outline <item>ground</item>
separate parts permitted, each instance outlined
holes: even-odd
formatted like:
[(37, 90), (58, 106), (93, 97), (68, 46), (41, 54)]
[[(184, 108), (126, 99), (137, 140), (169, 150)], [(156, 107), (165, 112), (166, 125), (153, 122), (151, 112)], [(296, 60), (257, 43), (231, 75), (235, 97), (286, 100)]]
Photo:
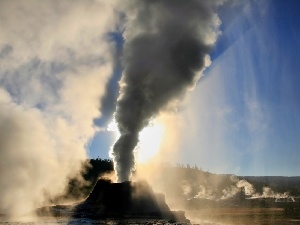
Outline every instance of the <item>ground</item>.
[(205, 209), (194, 211), (187, 211), (186, 215), (194, 224), (198, 223), (202, 225), (206, 221), (212, 224), (221, 225), (296, 225), (300, 224), (300, 219), (285, 217), (283, 209), (277, 208), (214, 208), (211, 209)]
[[(205, 209), (190, 211), (186, 211), (187, 218), (191, 220), (193, 225), (264, 225), (300, 225), (300, 218), (290, 218), (285, 216), (283, 209), (277, 208), (213, 208), (209, 209)], [(22, 219), (14, 219), (10, 220), (0, 217), (0, 224), (11, 225), (93, 225), (91, 224), (100, 225), (176, 225), (182, 225), (185, 223), (177, 223), (174, 221), (151, 219), (139, 219), (117, 220), (108, 219), (104, 220), (95, 220), (84, 218), (71, 219), (66, 217), (41, 217), (37, 219), (27, 219), (26, 222), (20, 222)]]

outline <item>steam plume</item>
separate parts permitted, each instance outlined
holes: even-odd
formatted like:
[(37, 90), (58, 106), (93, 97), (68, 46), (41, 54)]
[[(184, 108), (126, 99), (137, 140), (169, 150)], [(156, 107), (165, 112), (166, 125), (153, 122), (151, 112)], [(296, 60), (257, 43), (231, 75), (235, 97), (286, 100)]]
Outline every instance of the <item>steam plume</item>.
[(87, 158), (86, 145), (97, 131), (93, 124), (93, 119), (99, 116), (100, 100), (105, 91), (105, 86), (112, 71), (111, 57), (112, 45), (106, 41), (106, 34), (114, 27), (116, 18), (112, 3), (104, 0), (45, 1), (31, 0), (25, 1), (12, 0), (10, 1), (0, 1), (0, 25), (1, 29), (0, 48), (0, 197), (0, 214), (14, 215), (21, 215), (45, 204), (51, 199), (63, 193), (69, 177), (76, 175), (80, 171), (81, 162)]
[(128, 20), (126, 28), (123, 64), (124, 68), (124, 73), (120, 83), (121, 87), (115, 114), (115, 118), (121, 135), (113, 147), (112, 152), (119, 183), (130, 179), (131, 172), (135, 165), (134, 156), (134, 149), (139, 140), (139, 133), (144, 127), (148, 125), (150, 120), (156, 117), (159, 112), (165, 109), (172, 103), (177, 102), (184, 93), (196, 83), (205, 67), (209, 65), (209, 59), (208, 54), (218, 35), (217, 29), (220, 23), (218, 18), (214, 11), (220, 1), (202, 0), (191, 0), (187, 1), (175, 0), (141, 0), (131, 2), (128, 6)]

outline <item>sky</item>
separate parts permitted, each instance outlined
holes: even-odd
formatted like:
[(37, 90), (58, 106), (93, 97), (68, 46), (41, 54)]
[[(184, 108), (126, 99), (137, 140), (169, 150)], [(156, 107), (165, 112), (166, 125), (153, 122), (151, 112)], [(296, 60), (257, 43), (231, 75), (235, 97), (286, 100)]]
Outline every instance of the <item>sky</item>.
[[(175, 117), (183, 123), (179, 132), (180, 140), (176, 145), (176, 154), (170, 154), (164, 159), (166, 162), (196, 165), (207, 171), (218, 173), (229, 173), (243, 176), (250, 175), (256, 176), (265, 175), (299, 176), (300, 166), (298, 162), (300, 141), (300, 101), (299, 77), (300, 65), (298, 61), (300, 54), (300, 43), (298, 39), (300, 33), (299, 14), (300, 4), (297, 0), (279, 1), (265, 1), (246, 1), (242, 3), (238, 1), (232, 5), (225, 4), (218, 9), (218, 14), (221, 21), (220, 34), (211, 53), (211, 65), (204, 72), (194, 91), (188, 94), (187, 100), (177, 113)], [(113, 144), (115, 140), (115, 133), (103, 130), (95, 135), (89, 146), (89, 156), (93, 158), (109, 158), (108, 150)], [(110, 96), (106, 100), (117, 96), (118, 87), (116, 83), (122, 72), (116, 68), (111, 83)], [(97, 122), (102, 125), (106, 125), (111, 121), (113, 109)], [(115, 33), (113, 37), (120, 50), (124, 41), (120, 33)]]
[[(297, 1), (254, 1), (241, 7), (237, 7), (235, 15), (227, 9), (220, 13), (220, 17), (223, 22), (221, 29), (222, 33), (212, 54), (212, 63), (210, 67), (205, 73), (205, 79), (199, 82), (198, 87), (192, 97), (193, 112), (202, 117), (198, 122), (196, 135), (190, 141), (191, 147), (186, 149), (191, 153), (181, 155), (188, 161), (188, 155), (198, 156), (201, 160), (200, 165), (212, 172), (225, 173), (232, 173), (240, 175), (281, 175), (292, 176), (299, 175), (299, 166), (298, 162), (300, 141), (299, 136), (300, 107), (299, 102), (300, 92), (298, 86), (300, 79), (298, 73), (300, 68), (298, 61), (300, 50), (300, 44), (297, 38), (300, 30), (298, 13), (299, 5)], [(189, 149), (196, 149), (195, 145), (200, 147), (200, 153)], [(196, 163), (196, 160), (190, 160), (191, 163)]]

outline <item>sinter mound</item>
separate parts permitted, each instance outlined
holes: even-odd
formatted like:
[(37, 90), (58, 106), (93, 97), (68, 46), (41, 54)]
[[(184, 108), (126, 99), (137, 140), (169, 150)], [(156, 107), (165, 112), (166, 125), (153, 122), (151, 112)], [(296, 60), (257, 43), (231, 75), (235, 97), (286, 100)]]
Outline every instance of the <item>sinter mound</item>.
[(111, 181), (99, 179), (93, 190), (85, 201), (76, 207), (73, 213), (73, 217), (86, 217), (98, 219), (111, 218), (148, 218), (167, 219), (185, 222), (189, 221), (185, 217), (183, 211), (171, 211), (165, 201), (164, 194), (155, 194), (147, 182), (143, 181), (135, 182), (111, 183)]

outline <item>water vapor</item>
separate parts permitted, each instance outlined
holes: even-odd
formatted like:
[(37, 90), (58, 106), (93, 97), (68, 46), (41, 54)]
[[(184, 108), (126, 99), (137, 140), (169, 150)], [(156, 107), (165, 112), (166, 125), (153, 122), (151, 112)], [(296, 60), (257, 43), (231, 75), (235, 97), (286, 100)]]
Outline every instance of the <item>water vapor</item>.
[(234, 184), (229, 186), (229, 187), (224, 188), (222, 192), (223, 194), (221, 198), (219, 199), (227, 199), (231, 198), (235, 196), (242, 190), (244, 191), (246, 195), (250, 196), (254, 195), (256, 191), (252, 184), (247, 181), (248, 180), (241, 179), (241, 180), (236, 177), (234, 175), (230, 177), (230, 179)]
[(0, 191), (1, 198), (0, 205), (0, 213), (14, 216), (21, 215), (41, 206), (58, 195), (64, 193), (68, 178), (78, 174), (82, 161), (87, 158), (87, 150), (86, 146), (97, 130), (93, 124), (93, 119), (99, 116), (100, 100), (105, 91), (105, 86), (112, 72), (112, 44), (107, 41), (106, 33), (113, 30), (117, 19), (111, 2), (92, 0), (82, 1), (32, 0), (24, 1), (13, 0), (0, 2), (0, 25), (1, 29), (0, 48)]
[(125, 40), (123, 55), (123, 75), (120, 82), (120, 93), (115, 114), (115, 118), (121, 136), (114, 145), (111, 153), (113, 158), (119, 182), (130, 180), (131, 173), (135, 166), (134, 150), (139, 140), (139, 132), (162, 111), (172, 106), (176, 106), (185, 93), (195, 85), (205, 68), (210, 62), (208, 54), (218, 35), (218, 28), (220, 22), (215, 12), (216, 7), (222, 1), (198, 0), (181, 1), (177, 0), (130, 1), (127, 7), (127, 18), (126, 29), (124, 34)]

